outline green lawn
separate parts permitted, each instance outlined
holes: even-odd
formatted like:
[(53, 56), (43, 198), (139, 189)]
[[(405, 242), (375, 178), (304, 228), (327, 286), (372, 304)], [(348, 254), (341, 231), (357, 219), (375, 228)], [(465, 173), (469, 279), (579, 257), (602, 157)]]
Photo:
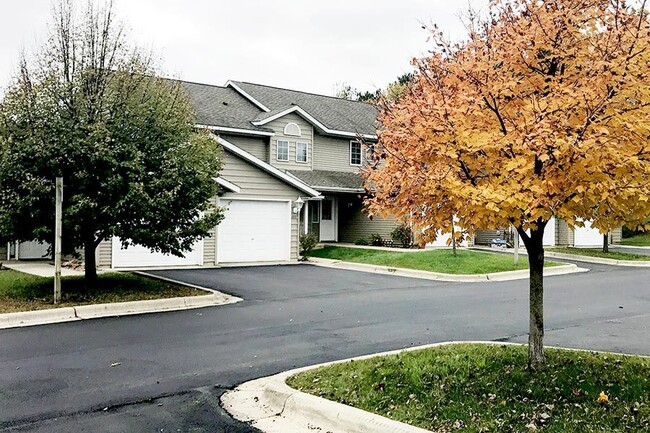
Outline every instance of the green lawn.
[[(66, 277), (62, 279), (62, 302), (57, 306), (64, 307), (91, 304), (145, 300), (183, 296), (205, 295), (207, 292), (129, 273), (100, 274), (97, 286), (90, 290), (85, 290), (82, 277)], [(0, 313), (5, 313), (53, 308), (53, 278), (40, 277), (12, 270), (0, 270)]]
[[(463, 250), (457, 250), (457, 256), (453, 256), (452, 249), (445, 249), (421, 251), (406, 251), (402, 252), (329, 246), (328, 246), (324, 248), (313, 250), (310, 255), (316, 257), (368, 264), (428, 271), (452, 274), (480, 274), (526, 269), (528, 269), (527, 256), (521, 256), (518, 264), (514, 265), (512, 255)], [(547, 266), (559, 265), (559, 263), (547, 262)]]
[(638, 234), (628, 238), (623, 238), (620, 243), (624, 245), (635, 246), (650, 246), (650, 232), (645, 232)]
[(644, 261), (650, 261), (650, 255), (644, 255), (611, 251), (607, 253), (603, 253), (602, 249), (588, 248), (548, 248), (546, 251), (566, 254), (581, 255), (586, 256), (619, 260)]
[[(340, 364), (309, 371), (290, 378), (287, 383), (294, 388), (436, 432), (529, 432), (536, 431), (552, 433), (597, 432), (650, 432), (650, 359), (571, 351), (547, 349), (548, 367), (544, 372), (532, 373), (526, 369), (527, 348), (522, 346), (449, 345), (436, 348)], [(597, 401), (601, 391), (607, 396), (609, 402)]]

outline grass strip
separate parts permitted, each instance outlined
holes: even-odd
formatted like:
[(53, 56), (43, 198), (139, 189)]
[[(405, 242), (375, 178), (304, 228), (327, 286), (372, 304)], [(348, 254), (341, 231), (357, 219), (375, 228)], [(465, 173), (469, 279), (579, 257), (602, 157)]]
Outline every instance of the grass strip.
[(293, 388), (436, 432), (520, 432), (541, 431), (549, 433), (597, 432), (650, 432), (650, 358), (556, 349), (547, 349), (548, 364), (546, 370), (534, 373), (526, 369), (527, 350), (525, 346), (462, 344), (442, 346), (390, 356), (343, 363), (308, 371), (289, 378), (287, 382)]
[[(65, 307), (82, 305), (108, 303), (203, 295), (208, 294), (204, 291), (130, 273), (108, 273), (99, 275), (97, 286), (87, 289), (82, 277), (62, 277), (62, 302), (56, 307)], [(40, 277), (12, 270), (0, 270), (0, 313), (5, 313), (55, 308), (53, 304), (53, 278)]]
[[(327, 246), (321, 249), (313, 250), (310, 255), (315, 257), (399, 268), (403, 268), (451, 274), (479, 274), (528, 269), (528, 264), (526, 256), (520, 257), (518, 265), (514, 264), (512, 255), (466, 250), (458, 250), (455, 257), (451, 249), (443, 249), (420, 251), (391, 251), (331, 246)], [(545, 266), (556, 266), (561, 264), (547, 261)]]
[(565, 247), (563, 248), (550, 248), (546, 251), (550, 252), (585, 256), (618, 260), (641, 261), (650, 261), (650, 255), (637, 254), (612, 251), (605, 253), (600, 249), (590, 248), (585, 248)]

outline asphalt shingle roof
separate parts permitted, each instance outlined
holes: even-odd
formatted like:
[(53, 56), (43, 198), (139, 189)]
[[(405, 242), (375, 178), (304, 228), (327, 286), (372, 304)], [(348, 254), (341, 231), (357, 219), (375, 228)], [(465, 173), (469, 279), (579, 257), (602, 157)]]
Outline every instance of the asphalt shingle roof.
[(181, 82), (182, 86), (188, 93), (193, 105), (196, 115), (196, 120), (198, 124), (243, 129), (254, 131), (272, 131), (263, 127), (258, 127), (251, 124), (251, 120), (257, 117), (262, 111), (232, 88), (187, 82)]
[(271, 110), (271, 112), (259, 112), (254, 120), (262, 120), (287, 109), (297, 105), (330, 129), (363, 134), (376, 134), (377, 122), (377, 110), (375, 106), (367, 103), (304, 92), (244, 82), (232, 82), (255, 99)]
[(315, 189), (340, 188), (345, 188), (363, 190), (363, 181), (361, 177), (358, 173), (350, 172), (345, 172), (318, 170), (307, 171), (299, 170), (289, 170), (288, 172), (302, 181), (306, 183)]

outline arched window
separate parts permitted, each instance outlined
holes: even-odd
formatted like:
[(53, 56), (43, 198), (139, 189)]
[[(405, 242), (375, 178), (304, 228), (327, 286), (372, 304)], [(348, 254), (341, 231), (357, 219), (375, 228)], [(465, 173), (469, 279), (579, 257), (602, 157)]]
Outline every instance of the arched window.
[(284, 131), (284, 135), (291, 136), (301, 136), (301, 130), (299, 126), (295, 123), (289, 123), (285, 126)]

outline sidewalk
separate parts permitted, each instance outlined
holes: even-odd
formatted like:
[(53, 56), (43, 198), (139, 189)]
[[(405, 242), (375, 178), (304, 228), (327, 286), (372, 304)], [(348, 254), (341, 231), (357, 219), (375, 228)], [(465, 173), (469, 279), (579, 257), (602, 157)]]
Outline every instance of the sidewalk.
[[(29, 274), (44, 277), (54, 277), (55, 269), (54, 265), (46, 261), (5, 261), (1, 263), (6, 268)], [(84, 272), (68, 268), (62, 268), (61, 274), (63, 277), (72, 276), (83, 276)]]

